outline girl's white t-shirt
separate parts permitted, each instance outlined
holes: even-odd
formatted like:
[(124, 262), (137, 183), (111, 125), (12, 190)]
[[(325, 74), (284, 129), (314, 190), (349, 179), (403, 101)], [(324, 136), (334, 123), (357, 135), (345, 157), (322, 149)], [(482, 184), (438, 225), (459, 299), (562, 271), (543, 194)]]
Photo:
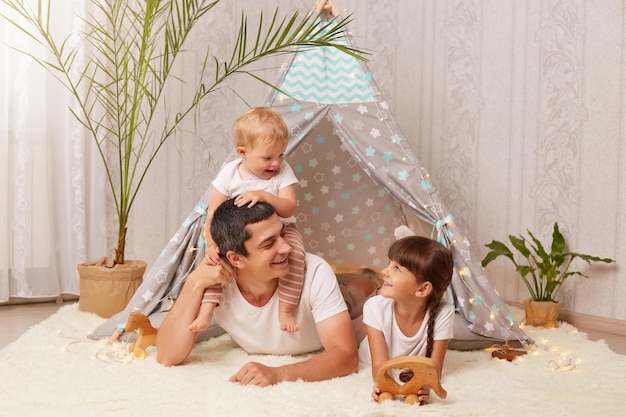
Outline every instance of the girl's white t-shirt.
[[(425, 356), (427, 347), (427, 328), (429, 317), (429, 311), (425, 316), (421, 327), (415, 335), (408, 337), (400, 330), (395, 319), (394, 308), (395, 300), (378, 295), (366, 300), (363, 309), (363, 323), (382, 332), (387, 343), (390, 359), (402, 356)], [(446, 300), (442, 300), (435, 318), (434, 340), (443, 340), (453, 338), (454, 306)], [(367, 336), (359, 345), (359, 358), (363, 363), (371, 364), (371, 355)]]

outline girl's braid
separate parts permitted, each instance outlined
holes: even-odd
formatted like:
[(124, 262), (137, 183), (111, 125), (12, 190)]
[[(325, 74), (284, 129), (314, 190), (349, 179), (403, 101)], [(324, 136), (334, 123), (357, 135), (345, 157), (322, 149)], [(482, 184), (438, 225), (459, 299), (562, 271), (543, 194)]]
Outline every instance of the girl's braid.
[(434, 339), (434, 334), (435, 320), (440, 303), (441, 297), (430, 297), (428, 304), (429, 319), (427, 325), (427, 346), (426, 357), (431, 357), (433, 349)]

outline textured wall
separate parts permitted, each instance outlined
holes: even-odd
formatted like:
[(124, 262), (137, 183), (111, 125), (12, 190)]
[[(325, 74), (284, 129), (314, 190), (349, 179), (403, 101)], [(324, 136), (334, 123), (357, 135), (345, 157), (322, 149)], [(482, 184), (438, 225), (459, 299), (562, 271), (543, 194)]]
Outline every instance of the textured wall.
[[(572, 278), (559, 296), (567, 311), (626, 320), (626, 273), (621, 267), (620, 242), (626, 239), (626, 226), (622, 214), (626, 196), (626, 150), (623, 145), (625, 59), (624, 48), (624, 5), (622, 1), (431, 0), (427, 1), (367, 0), (335, 0), (343, 15), (354, 13), (355, 21), (349, 26), (358, 46), (372, 50), (370, 68), (398, 121), (452, 212), (483, 255), (486, 243), (531, 229), (540, 239), (548, 239), (553, 221), (558, 221), (572, 250), (617, 259), (617, 266), (583, 269), (593, 279)], [(192, 122), (160, 157), (139, 199), (132, 230), (142, 230), (141, 235), (129, 236), (130, 254), (152, 261), (208, 185), (231, 146), (230, 129), (235, 118), (247, 105), (227, 89), (215, 93), (205, 104), (197, 127)], [(278, 4), (283, 12), (310, 9), (314, 0), (229, 0), (215, 9), (190, 46), (203, 54), (208, 46), (220, 58), (229, 50), (243, 8), (254, 18), (261, 9), (271, 14)], [(488, 267), (489, 276), (506, 300), (522, 301), (528, 294), (509, 264), (499, 260)], [(229, 85), (253, 105), (261, 104), (267, 88), (241, 77)], [(278, 59), (264, 63), (262, 73), (273, 81)], [(200, 65), (201, 56), (188, 55), (182, 69)], [(185, 94), (179, 85), (173, 91)]]

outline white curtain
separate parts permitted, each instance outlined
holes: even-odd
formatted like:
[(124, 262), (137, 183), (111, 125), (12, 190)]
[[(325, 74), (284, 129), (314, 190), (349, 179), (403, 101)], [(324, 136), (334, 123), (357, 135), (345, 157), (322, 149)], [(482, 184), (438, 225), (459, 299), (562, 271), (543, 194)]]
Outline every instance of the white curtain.
[[(7, 44), (40, 56), (43, 52), (37, 44), (5, 22), (0, 21), (0, 303), (13, 298), (57, 297), (63, 294), (78, 294), (79, 288), (76, 264), (105, 254), (106, 223), (104, 219), (105, 195), (101, 164), (90, 143), (68, 109), (73, 104), (70, 97), (55, 79), (31, 59), (10, 49)], [(64, 2), (55, 5), (52, 25), (75, 31), (80, 30), (75, 8), (85, 6), (82, 1)], [(8, 13), (6, 6), (0, 4), (0, 11)]]

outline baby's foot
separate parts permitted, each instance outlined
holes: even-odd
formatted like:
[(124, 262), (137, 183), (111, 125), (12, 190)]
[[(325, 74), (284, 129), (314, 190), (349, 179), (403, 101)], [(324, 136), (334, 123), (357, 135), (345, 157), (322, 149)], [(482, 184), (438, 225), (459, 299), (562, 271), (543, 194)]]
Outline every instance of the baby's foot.
[(198, 318), (192, 322), (189, 327), (189, 331), (192, 332), (200, 332), (205, 330), (209, 327), (209, 323)]
[(281, 330), (285, 331), (289, 333), (293, 333), (299, 331), (299, 326), (296, 321), (294, 317), (290, 314), (285, 312), (279, 312), (279, 319)]

